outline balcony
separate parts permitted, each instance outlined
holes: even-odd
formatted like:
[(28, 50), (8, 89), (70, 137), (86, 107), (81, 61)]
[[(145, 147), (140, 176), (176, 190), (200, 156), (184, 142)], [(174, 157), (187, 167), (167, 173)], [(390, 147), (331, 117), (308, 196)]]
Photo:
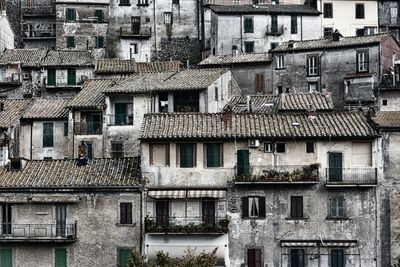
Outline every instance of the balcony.
[(107, 114), (108, 120), (108, 125), (111, 126), (120, 126), (133, 125), (133, 114)]
[(55, 6), (39, 6), (35, 5), (37, 6), (24, 6), (21, 8), (22, 14), (23, 16), (28, 17), (41, 17), (52, 16), (56, 16), (56, 10)]
[(161, 216), (151, 217), (147, 216), (145, 219), (145, 229), (147, 233), (170, 233), (193, 234), (223, 234), (228, 233), (229, 229), (228, 227), (229, 223), (229, 219), (225, 216), (221, 217), (213, 216), (183, 217), (165, 217)]
[(90, 122), (75, 122), (74, 133), (77, 135), (101, 135), (102, 133), (102, 123), (100, 122), (94, 122), (88, 121)]
[(21, 242), (51, 242), (64, 243), (75, 242), (76, 240), (77, 223), (72, 224), (67, 224), (62, 226), (55, 224), (12, 224), (2, 223), (1, 226), (0, 238), (0, 242), (4, 243)]
[(235, 179), (235, 184), (240, 185), (256, 184), (258, 185), (262, 184), (291, 185), (301, 184), (306, 185), (310, 185), (319, 183), (319, 174), (318, 170), (319, 164), (312, 164), (308, 165), (273, 165), (255, 166), (248, 168), (248, 170), (241, 168), (237, 168), (237, 173)]
[(80, 75), (82, 76), (76, 76), (76, 78), (72, 80), (69, 80), (65, 77), (56, 77), (56, 79), (55, 80), (51, 80), (47, 78), (46, 84), (46, 88), (72, 88), (70, 87), (78, 88), (82, 87), (83, 83), (88, 79), (88, 76), (84, 75)]
[(377, 184), (377, 169), (370, 167), (370, 168), (367, 167), (363, 168), (326, 168), (326, 187), (375, 187)]
[(11, 85), (16, 86), (21, 85), (21, 74), (19, 73), (15, 73), (2, 77), (0, 77), (0, 85), (6, 85), (10, 86)]
[(283, 34), (285, 29), (284, 26), (285, 25), (280, 25), (272, 27), (271, 25), (267, 25), (266, 34), (267, 35), (278, 36)]
[(142, 39), (146, 39), (151, 37), (151, 27), (139, 27), (141, 28), (137, 31), (134, 31), (132, 27), (130, 26), (122, 26), (120, 29), (120, 37), (123, 38), (129, 38)]
[(56, 31), (54, 30), (36, 30), (34, 31), (24, 31), (23, 34), (23, 38), (26, 40), (30, 40), (47, 39), (54, 39), (56, 36)]

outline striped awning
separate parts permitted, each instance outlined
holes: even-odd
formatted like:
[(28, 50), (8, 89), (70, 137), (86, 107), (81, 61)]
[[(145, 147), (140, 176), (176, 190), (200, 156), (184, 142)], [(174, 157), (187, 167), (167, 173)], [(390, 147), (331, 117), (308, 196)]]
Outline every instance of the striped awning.
[(317, 246), (317, 242), (294, 242), (292, 241), (288, 242), (282, 241), (281, 244), (282, 247), (315, 247)]
[(322, 246), (329, 247), (353, 247), (357, 246), (357, 242), (355, 241), (323, 241)]
[(335, 240), (336, 241), (328, 240), (309, 241), (303, 240), (305, 241), (281, 241), (281, 246), (284, 247), (314, 247), (318, 246), (325, 247), (353, 247), (357, 246), (357, 241), (351, 240), (343, 240), (345, 241)]
[(225, 198), (226, 196), (226, 191), (224, 190), (149, 190), (148, 192), (148, 196), (154, 198), (160, 199), (161, 198), (170, 198), (174, 199), (191, 198)]

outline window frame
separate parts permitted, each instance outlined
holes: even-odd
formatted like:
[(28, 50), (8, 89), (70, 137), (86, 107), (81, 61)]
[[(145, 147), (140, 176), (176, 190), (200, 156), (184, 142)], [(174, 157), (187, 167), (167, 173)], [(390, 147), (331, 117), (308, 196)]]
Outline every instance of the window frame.
[[(286, 153), (287, 151), (286, 143), (282, 142), (276, 142), (274, 146), (275, 149), (274, 150), (275, 153)], [(278, 145), (282, 148), (284, 149), (279, 151), (278, 151)]]
[(325, 39), (332, 38), (333, 34), (333, 28), (331, 27), (324, 27), (324, 33), (323, 38)]
[[(356, 53), (356, 64), (357, 68), (356, 72), (359, 73), (365, 73), (369, 72), (369, 50), (357, 50)], [(361, 61), (360, 55), (361, 56), (364, 55), (362, 59)]]
[[(306, 261), (307, 257), (306, 256), (306, 249), (304, 248), (291, 248), (290, 251), (290, 266), (302, 267), (303, 267), (307, 266)], [(302, 262), (302, 266), (300, 264), (294, 264), (292, 261), (293, 258), (292, 257), (296, 255), (297, 255), (298, 260), (301, 256), (302, 260), (300, 262)], [(303, 252), (301, 253), (293, 253), (293, 251), (294, 251)], [(299, 261), (297, 262), (299, 263)]]
[[(248, 247), (246, 250), (245, 256), (246, 262), (246, 266), (250, 267), (257, 266), (263, 266), (263, 249), (258, 247)], [(254, 254), (254, 263), (253, 260), (250, 260), (250, 254)], [(257, 254), (259, 254), (259, 260), (257, 260)]]
[[(258, 196), (248, 196), (248, 210), (249, 212), (248, 217), (252, 219), (255, 218), (259, 218), (260, 216), (260, 197)], [(253, 203), (255, 203), (257, 204), (255, 204), (258, 208), (258, 210), (257, 210), (255, 215), (252, 215), (253, 210)], [(254, 202), (252, 203), (250, 202)]]
[[(251, 195), (247, 196), (243, 196), (241, 199), (241, 215), (242, 219), (253, 219), (251, 220), (260, 219), (265, 219), (266, 217), (266, 197), (264, 196)], [(258, 212), (258, 216), (250, 216), (250, 203), (249, 198), (258, 198), (259, 209)]]
[[(197, 164), (197, 143), (180, 143), (178, 144), (177, 155), (177, 159), (178, 167), (181, 168), (196, 168)], [(192, 164), (190, 165), (182, 166), (182, 146), (184, 145), (190, 145), (193, 147), (192, 152)]]
[(95, 36), (95, 48), (99, 49), (104, 48), (104, 36)]
[[(274, 144), (271, 142), (265, 142), (264, 145), (264, 153), (273, 153), (274, 151)], [(266, 149), (267, 148), (269, 149)]]
[(119, 219), (118, 221), (120, 225), (132, 225), (133, 223), (133, 203), (131, 202), (119, 202)]
[(97, 23), (103, 23), (104, 21), (104, 13), (103, 9), (95, 9), (94, 14), (95, 17), (97, 17)]
[(254, 53), (255, 44), (254, 43), (256, 42), (252, 41), (244, 41), (244, 52), (247, 53)]
[[(330, 249), (330, 255), (329, 253), (330, 259), (330, 267), (344, 267), (345, 265), (345, 249), (343, 248), (334, 248)], [(336, 256), (341, 256), (341, 263), (340, 263), (338, 258), (338, 265), (335, 265), (333, 261), (334, 254)], [(333, 251), (338, 252), (340, 251), (342, 253), (338, 253), (336, 254), (332, 252), (335, 252)]]
[[(170, 166), (170, 144), (168, 143), (153, 143), (149, 144), (149, 162), (151, 166), (168, 167)], [(156, 145), (164, 145), (165, 153), (165, 165), (163, 166), (155, 165), (154, 162), (154, 146)]]
[(309, 154), (314, 154), (315, 152), (315, 142), (313, 141), (307, 141), (306, 144), (306, 153)]
[(68, 128), (69, 124), (68, 121), (64, 121), (63, 126), (64, 127), (63, 130), (63, 135), (64, 137), (68, 136), (68, 130), (69, 126)]
[[(355, 19), (365, 19), (365, 7), (364, 3), (355, 3)], [(362, 6), (362, 9), (357, 9), (360, 8), (361, 8)], [(361, 14), (358, 14), (359, 13)]]
[[(123, 158), (124, 156), (124, 146), (123, 142), (113, 141), (111, 141), (111, 158)], [(118, 149), (113, 149), (116, 148)]]
[(131, 6), (130, 0), (120, 0), (119, 2), (119, 6)]
[[(43, 140), (42, 147), (54, 147), (54, 123), (52, 122), (44, 122), (43, 125), (43, 132), (42, 130)], [(46, 133), (46, 130), (49, 131), (49, 132)], [(51, 133), (50, 133), (50, 129), (51, 129)]]
[(149, 1), (147, 0), (137, 0), (137, 6), (148, 6), (149, 5)]
[(289, 218), (294, 219), (304, 219), (304, 197), (301, 195), (294, 195), (290, 196), (290, 214)]
[(128, 253), (130, 254), (129, 257), (127, 257), (128, 260), (130, 256), (131, 258), (132, 252), (133, 251), (129, 248), (119, 248), (117, 249), (118, 259), (118, 266), (123, 266), (123, 265), (122, 261), (121, 263), (122, 253)]
[[(326, 2), (328, 3), (323, 3), (323, 18), (331, 18), (329, 19), (333, 18), (333, 3), (331, 2)], [(328, 7), (330, 8), (327, 8)]]
[(282, 54), (280, 55), (276, 55), (277, 60), (276, 61), (276, 69), (280, 70), (283, 69), (284, 69), (284, 55)]
[(329, 200), (329, 209), (328, 218), (331, 219), (345, 219), (347, 218), (346, 201), (345, 197), (342, 195), (333, 195)]
[(75, 22), (76, 20), (76, 9), (74, 8), (66, 8), (65, 14), (66, 22)]
[(173, 24), (173, 17), (172, 12), (164, 12), (164, 24), (171, 25)]
[(263, 93), (265, 90), (265, 74), (263, 73), (255, 73), (255, 89), (256, 93)]
[(298, 16), (296, 15), (291, 15), (291, 34), (298, 34)]
[(319, 76), (319, 55), (317, 54), (313, 54), (311, 55), (307, 55), (307, 64), (306, 62), (307, 70), (307, 76)]
[[(204, 143), (204, 150), (205, 168), (219, 168), (223, 167), (223, 143), (217, 142), (211, 142), (207, 143)], [(219, 166), (209, 166), (208, 156), (209, 148), (210, 145), (218, 145), (219, 155), (219, 162), (217, 165)]]
[(245, 16), (243, 20), (243, 32), (246, 33), (254, 33), (254, 17), (250, 16)]
[(67, 71), (67, 85), (70, 86), (75, 86), (77, 85), (76, 76), (76, 69), (72, 68), (68, 68)]
[(75, 42), (75, 36), (66, 36), (66, 48), (74, 48), (76, 47)]

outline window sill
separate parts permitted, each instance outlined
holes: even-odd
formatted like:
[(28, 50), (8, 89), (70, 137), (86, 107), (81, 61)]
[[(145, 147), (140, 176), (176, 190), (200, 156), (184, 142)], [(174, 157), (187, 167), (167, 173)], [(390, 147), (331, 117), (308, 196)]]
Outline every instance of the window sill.
[(116, 226), (119, 227), (135, 227), (136, 225), (136, 223), (128, 224), (126, 224), (116, 223)]
[(348, 217), (326, 217), (326, 220), (331, 221), (348, 221), (351, 219)]
[(300, 217), (302, 218), (298, 217), (286, 217), (285, 220), (292, 221), (305, 221), (309, 220), (309, 217)]
[(119, 4), (119, 6), (131, 6), (131, 4)]

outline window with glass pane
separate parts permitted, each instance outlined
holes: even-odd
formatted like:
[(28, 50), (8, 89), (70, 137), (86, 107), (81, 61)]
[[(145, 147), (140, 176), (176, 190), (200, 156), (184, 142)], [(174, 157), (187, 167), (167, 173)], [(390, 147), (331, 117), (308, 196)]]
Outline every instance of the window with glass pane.
[(184, 168), (188, 168), (195, 167), (195, 162), (196, 158), (195, 153), (195, 144), (190, 143), (188, 144), (179, 144), (180, 160), (180, 167)]
[(369, 70), (369, 52), (366, 50), (362, 50), (364, 51), (357, 51), (357, 72), (368, 72)]
[(345, 200), (343, 196), (335, 196), (330, 199), (330, 217), (335, 218), (341, 218), (345, 217)]
[(277, 33), (278, 31), (278, 19), (277, 15), (271, 15), (271, 32), (273, 33)]
[(252, 33), (254, 32), (253, 17), (245, 17), (244, 20), (244, 33)]
[(323, 8), (324, 18), (333, 18), (333, 7), (332, 3), (324, 3)]
[(245, 53), (253, 53), (254, 51), (254, 42), (252, 41), (245, 41), (244, 44), (245, 49)]
[(43, 123), (43, 147), (53, 147), (53, 123)]
[(221, 167), (222, 165), (222, 155), (221, 150), (222, 144), (218, 143), (208, 143), (210, 144), (206, 144), (206, 150), (207, 156), (206, 158), (207, 162), (206, 166), (209, 167)]
[(318, 67), (319, 69), (318, 59), (319, 59), (318, 55), (311, 55), (307, 57), (307, 75), (310, 76), (316, 76), (319, 74)]
[(297, 24), (297, 16), (292, 15), (291, 18), (291, 34), (296, 34), (298, 33)]
[(120, 224), (132, 224), (132, 203), (120, 203)]
[(259, 197), (250, 197), (248, 198), (249, 212), (249, 216), (250, 218), (255, 217), (259, 217), (259, 210), (260, 208)]
[(290, 254), (290, 267), (305, 267), (305, 250), (303, 249), (291, 249)]
[(66, 11), (66, 19), (67, 23), (69, 21), (75, 21), (76, 19), (76, 10), (72, 8), (67, 8)]
[(276, 58), (277, 59), (276, 62), (276, 69), (283, 69), (284, 67), (284, 56), (282, 55), (277, 55)]
[(76, 70), (74, 69), (68, 69), (67, 72), (67, 85), (76, 85)]
[(331, 262), (330, 267), (344, 267), (345, 265), (345, 261), (344, 250), (342, 249), (332, 249), (331, 252)]

